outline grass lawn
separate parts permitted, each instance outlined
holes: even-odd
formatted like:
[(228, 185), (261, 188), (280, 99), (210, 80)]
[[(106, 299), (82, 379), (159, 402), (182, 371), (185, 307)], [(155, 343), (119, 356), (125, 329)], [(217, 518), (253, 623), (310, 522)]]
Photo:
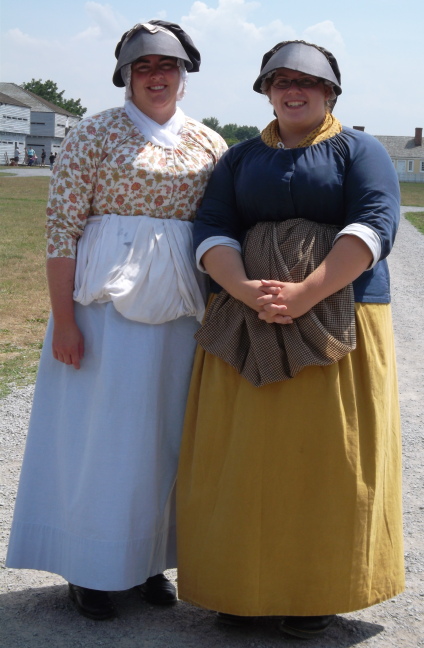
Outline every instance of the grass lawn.
[[(0, 398), (9, 393), (12, 385), (24, 385), (34, 381), (49, 311), (49, 303), (45, 272), (45, 240), (44, 236), (45, 212), (49, 181), (49, 177), (0, 177), (0, 206), (2, 233), (0, 240), (0, 262), (2, 270), (0, 278), (0, 308), (1, 312), (0, 345)], [(402, 205), (424, 207), (424, 184), (401, 183)], [(424, 234), (424, 212), (408, 213), (407, 218)], [(0, 176), (12, 173), (0, 172)]]
[[(423, 207), (424, 209), (424, 183), (400, 183), (401, 193), (401, 204), (406, 206)], [(405, 214), (405, 218), (415, 226), (420, 233), (424, 234), (424, 211), (422, 212), (409, 212)]]
[(422, 212), (408, 212), (405, 214), (405, 218), (413, 225), (415, 226), (417, 230), (423, 234), (424, 234), (424, 211)]
[(33, 381), (35, 376), (49, 311), (49, 304), (45, 274), (45, 240), (44, 236), (45, 212), (49, 178), (33, 177), (17, 178), (0, 178), (0, 205), (2, 232), (0, 239), (0, 264), (2, 269), (0, 279), (0, 308), (1, 312), (0, 345), (0, 398), (10, 391), (9, 383), (24, 385)]
[(412, 183), (400, 182), (401, 198), (401, 204), (405, 206), (424, 207), (424, 183)]

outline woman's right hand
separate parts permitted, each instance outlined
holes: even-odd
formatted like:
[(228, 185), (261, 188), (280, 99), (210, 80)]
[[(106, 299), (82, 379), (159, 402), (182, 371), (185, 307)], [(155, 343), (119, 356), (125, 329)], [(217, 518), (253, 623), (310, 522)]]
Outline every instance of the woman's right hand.
[(263, 306), (259, 304), (258, 300), (262, 297), (264, 297), (264, 292), (262, 289), (262, 282), (258, 280), (248, 280), (246, 277), (246, 280), (242, 281), (233, 287), (231, 293), (233, 297), (242, 302), (250, 308), (259, 313), (263, 308)]
[(53, 315), (54, 327), (53, 331), (52, 352), (55, 359), (68, 365), (73, 365), (75, 369), (79, 369), (81, 360), (84, 354), (84, 341), (83, 336), (75, 321), (73, 293), (76, 260), (64, 257), (48, 258), (46, 269)]
[[(263, 284), (261, 280), (250, 280), (247, 278), (241, 255), (236, 249), (222, 245), (218, 245), (209, 249), (202, 257), (202, 262), (205, 268), (215, 281), (223, 287), (231, 296), (245, 304), (258, 313), (264, 311), (264, 307), (260, 300), (270, 292)], [(292, 323), (291, 317), (284, 317), (283, 311), (285, 307), (283, 305), (279, 307), (280, 323)], [(277, 301), (279, 292), (278, 290), (275, 298)]]
[[(234, 296), (259, 314), (259, 317), (268, 323), (276, 323), (273, 317), (269, 318), (269, 322), (266, 316), (266, 310), (263, 298), (266, 297), (265, 301), (266, 305), (273, 303), (273, 299), (278, 304), (279, 292), (273, 298), (263, 281), (255, 280), (247, 280), (239, 284), (233, 295)], [(285, 316), (283, 311), (288, 309), (285, 305), (279, 304), (279, 318), (278, 323), (289, 324), (293, 322), (292, 318), (289, 316)]]
[(69, 365), (73, 365), (75, 369), (80, 369), (80, 362), (84, 354), (84, 339), (82, 334), (76, 323), (74, 322), (63, 324), (54, 324), (52, 346), (53, 357), (60, 362)]

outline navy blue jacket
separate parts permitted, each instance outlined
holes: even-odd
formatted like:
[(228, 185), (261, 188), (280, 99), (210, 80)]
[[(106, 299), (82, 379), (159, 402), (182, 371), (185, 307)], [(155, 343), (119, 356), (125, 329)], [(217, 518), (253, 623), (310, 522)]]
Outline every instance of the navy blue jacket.
[(398, 179), (392, 163), (384, 147), (371, 135), (344, 127), (341, 133), (320, 143), (305, 148), (291, 149), (274, 149), (269, 147), (258, 137), (239, 144), (229, 149), (218, 163), (211, 177), (194, 225), (194, 246), (196, 250), (200, 243), (211, 236), (228, 236), (242, 243), (247, 230), (260, 221), (283, 221), (295, 218), (302, 218), (321, 223), (334, 224), (342, 228), (351, 223), (363, 223), (375, 230), (381, 241), (381, 258), (377, 264), (353, 282), (356, 302), (390, 303), (390, 278), (386, 259), (393, 245), (400, 218), (400, 196)]

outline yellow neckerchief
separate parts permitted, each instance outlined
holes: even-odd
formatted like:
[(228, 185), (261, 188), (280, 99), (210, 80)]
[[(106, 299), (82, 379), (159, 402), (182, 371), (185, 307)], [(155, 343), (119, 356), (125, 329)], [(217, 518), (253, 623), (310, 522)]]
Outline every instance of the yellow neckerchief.
[[(342, 126), (340, 122), (330, 113), (326, 113), (325, 117), (322, 123), (305, 137), (295, 148), (306, 147), (315, 144), (332, 137), (341, 132)], [(262, 141), (267, 145), (273, 148), (284, 148), (279, 132), (277, 119), (275, 119), (262, 131), (261, 136)]]

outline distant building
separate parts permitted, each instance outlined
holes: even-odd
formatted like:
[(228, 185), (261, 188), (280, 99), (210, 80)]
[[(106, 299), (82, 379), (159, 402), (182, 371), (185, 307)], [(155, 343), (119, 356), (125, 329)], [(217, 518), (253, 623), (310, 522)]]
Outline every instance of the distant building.
[(50, 152), (58, 152), (61, 144), (68, 130), (77, 124), (81, 118), (58, 106), (13, 83), (0, 82), (0, 163), (5, 163), (5, 152), (12, 159), (16, 143), (21, 150), (21, 163), (26, 148), (34, 148), (39, 161), (43, 147), (49, 157)]
[(13, 159), (15, 148), (18, 147), (20, 154), (20, 161), (22, 162), (25, 153), (26, 143), (26, 139), (30, 132), (31, 111), (29, 107), (20, 101), (0, 92), (0, 163), (5, 163), (7, 159), (9, 160)]
[[(384, 146), (391, 158), (398, 175), (399, 181), (404, 182), (424, 182), (424, 148), (423, 143), (422, 128), (415, 128), (415, 133), (414, 137), (402, 136), (375, 136)], [(354, 127), (359, 130), (364, 130), (364, 127)]]

